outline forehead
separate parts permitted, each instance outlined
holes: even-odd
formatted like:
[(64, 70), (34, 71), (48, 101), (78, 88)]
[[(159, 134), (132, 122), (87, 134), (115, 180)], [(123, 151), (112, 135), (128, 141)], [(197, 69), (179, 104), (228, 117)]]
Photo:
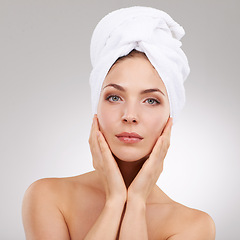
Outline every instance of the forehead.
[(164, 84), (155, 68), (152, 65), (148, 59), (144, 54), (136, 54), (130, 57), (125, 57), (115, 63), (110, 70), (107, 75), (103, 83), (103, 87), (108, 84), (113, 83), (121, 85), (126, 88), (132, 89), (132, 88), (136, 89), (141, 88), (142, 90), (148, 88), (159, 88), (166, 93), (165, 85)]

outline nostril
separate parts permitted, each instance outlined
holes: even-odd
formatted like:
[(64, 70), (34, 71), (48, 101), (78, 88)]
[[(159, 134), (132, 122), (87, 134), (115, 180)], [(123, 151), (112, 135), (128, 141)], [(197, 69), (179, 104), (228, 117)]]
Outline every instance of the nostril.
[(137, 123), (137, 122), (136, 118), (132, 117), (126, 117), (122, 118), (122, 121), (126, 123)]

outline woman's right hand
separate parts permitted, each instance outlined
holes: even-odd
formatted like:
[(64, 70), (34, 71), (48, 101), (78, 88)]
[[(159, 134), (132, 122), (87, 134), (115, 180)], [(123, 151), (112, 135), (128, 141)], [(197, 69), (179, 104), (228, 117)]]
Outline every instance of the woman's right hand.
[(95, 114), (93, 121), (90, 135), (89, 139), (89, 143), (93, 161), (93, 166), (99, 175), (104, 185), (105, 190), (106, 194), (106, 201), (121, 201), (125, 203), (127, 196), (127, 190), (121, 173), (116, 162), (106, 141), (104, 137), (99, 128), (98, 120)]

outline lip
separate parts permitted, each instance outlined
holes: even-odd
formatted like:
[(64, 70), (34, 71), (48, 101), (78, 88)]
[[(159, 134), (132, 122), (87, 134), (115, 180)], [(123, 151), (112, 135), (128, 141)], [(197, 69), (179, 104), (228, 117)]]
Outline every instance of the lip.
[(144, 138), (138, 134), (134, 132), (122, 132), (124, 133), (117, 134), (116, 137), (121, 141), (125, 143), (137, 143), (139, 142)]

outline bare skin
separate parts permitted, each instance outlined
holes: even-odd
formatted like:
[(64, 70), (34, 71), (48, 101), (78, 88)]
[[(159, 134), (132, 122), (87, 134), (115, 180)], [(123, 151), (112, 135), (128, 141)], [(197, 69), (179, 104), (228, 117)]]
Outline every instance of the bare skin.
[[(144, 240), (148, 239), (155, 240), (215, 240), (215, 228), (214, 223), (210, 216), (203, 212), (183, 206), (169, 198), (156, 184), (163, 169), (163, 162), (169, 148), (172, 123), (168, 110), (168, 103), (165, 90), (155, 71), (143, 56), (135, 59), (125, 60), (110, 73), (104, 84), (108, 95), (114, 93), (114, 97), (106, 98), (104, 91), (99, 103), (99, 116), (94, 116), (89, 142), (95, 171), (90, 172), (76, 177), (43, 179), (32, 184), (26, 192), (23, 203), (23, 221), (26, 235), (26, 239), (33, 240), (70, 240), (94, 240), (98, 239), (111, 240), (117, 239), (126, 240)], [(137, 131), (142, 133), (144, 139), (134, 145), (119, 143), (114, 131), (120, 127)], [(147, 89), (150, 85), (161, 89), (165, 94), (157, 92), (142, 95), (142, 89)], [(159, 96), (162, 104), (152, 101)], [(159, 127), (156, 128), (154, 121), (158, 122)], [(107, 88), (108, 83), (115, 84)], [(139, 156), (137, 161), (134, 156)], [(118, 86), (124, 86), (124, 90)]]
[[(94, 171), (75, 177), (69, 178), (43, 179), (36, 182), (29, 188), (25, 196), (23, 212), (24, 225), (26, 234), (26, 239), (38, 239), (79, 240), (84, 239), (100, 215), (105, 205), (106, 196), (103, 187), (100, 183), (98, 175)], [(188, 208), (172, 200), (156, 186), (151, 194), (146, 205), (146, 219), (148, 230), (148, 239), (164, 240), (169, 239), (177, 240), (186, 239), (215, 239), (215, 229), (214, 224), (210, 216), (203, 212)]]
[[(51, 239), (65, 240), (70, 239), (74, 240), (87, 239), (95, 239), (88, 235), (106, 207), (106, 203), (107, 197), (105, 187), (96, 170), (79, 176), (67, 178), (62, 178), (42, 179), (32, 184), (26, 193), (23, 206), (23, 213), (24, 225), (27, 239)], [(147, 232), (146, 238), (138, 238), (138, 239), (175, 240), (192, 239), (196, 240), (215, 239), (215, 229), (214, 224), (210, 216), (203, 212), (186, 207), (172, 200), (155, 184), (146, 200), (144, 213), (146, 222)], [(119, 197), (115, 205), (114, 201), (108, 205), (111, 217), (109, 220), (111, 223), (104, 227), (104, 239), (119, 239), (119, 227), (123, 222), (126, 214), (122, 217), (124, 205)], [(115, 231), (112, 238), (108, 238), (109, 227), (113, 221), (115, 220), (117, 233)], [(137, 208), (137, 200), (133, 205)], [(121, 239), (135, 239), (133, 238), (123, 238)], [(130, 224), (131, 229), (133, 224)]]

